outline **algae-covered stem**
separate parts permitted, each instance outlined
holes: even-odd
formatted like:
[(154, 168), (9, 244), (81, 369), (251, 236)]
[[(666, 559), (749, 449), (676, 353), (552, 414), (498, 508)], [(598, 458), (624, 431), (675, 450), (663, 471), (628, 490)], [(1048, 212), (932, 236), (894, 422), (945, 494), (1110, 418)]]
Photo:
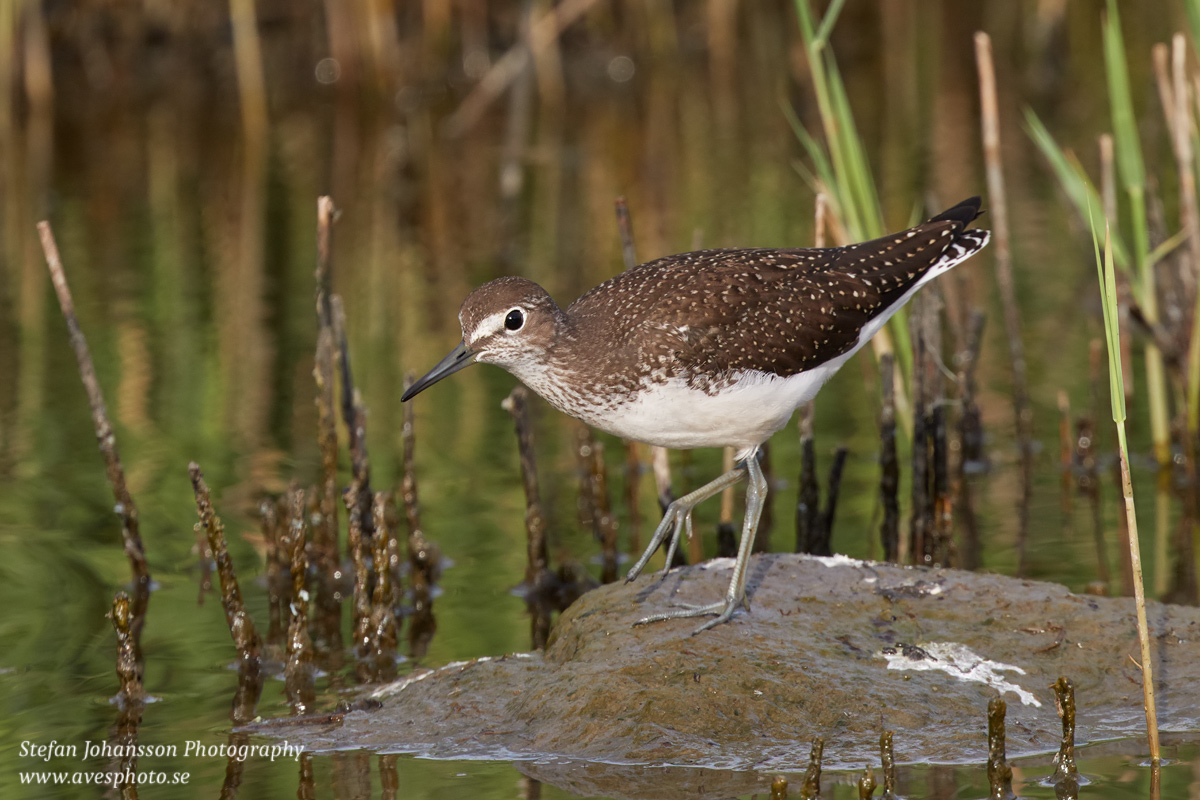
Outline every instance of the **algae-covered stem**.
[(1021, 336), (1021, 322), (1012, 271), (1011, 239), (1000, 143), (1000, 131), (995, 72), (990, 38), (985, 32), (976, 32), (975, 37), (976, 62), (979, 74), (981, 105), (981, 123), (989, 200), (989, 212), (993, 219), (996, 277), (1003, 309), (1005, 328), (1012, 366), (1014, 411), (1021, 461), (1022, 491), (1018, 512), (1017, 575), (1022, 576), (1027, 572), (1027, 545), (1030, 503), (1032, 494), (1033, 447), (1032, 440), (1032, 408), (1029, 400), (1026, 363)]
[(988, 729), (988, 748), (987, 775), (989, 783), (991, 800), (1007, 800), (1014, 797), (1012, 789), (1012, 769), (1006, 762), (1006, 704), (1003, 699), (996, 697), (989, 702), (987, 711)]
[(876, 781), (873, 769), (869, 766), (864, 769), (864, 771), (857, 784), (858, 790), (858, 795), (861, 800), (870, 800), (876, 787)]
[(89, 399), (98, 444), (106, 465), (106, 473), (116, 500), (115, 511), (121, 517), (124, 549), (130, 561), (133, 577), (130, 624), (135, 648), (140, 649), (140, 634), (144, 623), (151, 581), (139, 528), (137, 508), (128, 489), (115, 438), (85, 336), (81, 330), (55, 239), (49, 222), (43, 221), (37, 225), (43, 251), (78, 364), (80, 375)]
[(880, 414), (881, 462), (880, 495), (883, 512), (880, 533), (884, 561), (897, 562), (900, 557), (899, 512), (899, 462), (896, 440), (896, 416), (894, 370), (894, 356), (890, 353), (885, 353), (879, 358), (880, 382), (882, 390), (882, 401)]
[(363, 505), (360, 499), (360, 494), (363, 490), (357, 478), (353, 478), (343, 494), (343, 501), (347, 508), (348, 522), (348, 541), (354, 572), (354, 581), (352, 611), (352, 627), (355, 652), (357, 657), (362, 658), (368, 655), (370, 643), (370, 615), (371, 611), (370, 580), (366, 550), (367, 546), (363, 522)]
[[(797, 422), (800, 436), (801, 460), (796, 518), (796, 552), (812, 553), (820, 524), (819, 487), (816, 476), (814, 427), (815, 415), (815, 399), (801, 407)], [(814, 231), (813, 246), (820, 249), (826, 246), (827, 230), (829, 219), (828, 197), (824, 192), (817, 192), (814, 203)], [(891, 364), (892, 354), (888, 353), (881, 356), (881, 363), (885, 357)], [(722, 494), (732, 499), (732, 486)], [(885, 380), (890, 382), (893, 376), (890, 367)], [(733, 467), (731, 462), (725, 469), (727, 473)]]
[(540, 502), (540, 495), (536, 469), (536, 456), (534, 451), (527, 409), (528, 391), (517, 385), (501, 405), (513, 418), (517, 436), (521, 472), (526, 502), (527, 554), (526, 583), (531, 587), (537, 583), (540, 573), (549, 568), (545, 537), (546, 525)]
[(894, 800), (897, 783), (897, 775), (893, 743), (894, 737), (894, 731), (884, 730), (880, 737), (881, 765), (883, 776), (883, 790), (881, 794), (881, 800)]
[(593, 458), (597, 442), (594, 431), (587, 425), (581, 422), (575, 426), (575, 440), (574, 445), (578, 483), (577, 507), (579, 525), (591, 530), (595, 539), (600, 542), (599, 518), (595, 505), (597, 501), (592, 472)]
[(641, 458), (639, 453), (640, 447), (638, 443), (629, 439), (624, 442), (625, 451), (624, 490), (627, 516), (629, 531), (628, 540), (630, 552), (637, 552), (641, 549), (640, 538), (641, 514), (640, 490), (640, 478), (642, 470)]
[(1066, 390), (1060, 389), (1057, 394), (1057, 404), (1059, 412), (1060, 464), (1060, 508), (1065, 519), (1069, 518), (1073, 513), (1071, 468), (1074, 449), (1074, 443), (1072, 437), (1072, 419), (1069, 395)]
[[(798, 499), (796, 513), (796, 552), (805, 553), (812, 553), (815, 540), (818, 536), (820, 507), (818, 482), (816, 477), (815, 448), (813, 421), (814, 404), (810, 403), (800, 409), (798, 423), (800, 434), (801, 464), (798, 482)], [(886, 358), (891, 359), (890, 353)], [(732, 462), (728, 469), (732, 469)]]
[[(261, 529), (266, 546), (266, 583), (268, 595), (269, 625), (266, 639), (269, 644), (278, 644), (284, 640), (283, 614), (291, 599), (291, 585), (280, 549), (281, 527), (279, 504), (277, 499), (265, 498), (260, 501), (260, 519)], [(207, 537), (205, 543), (207, 549)]]
[(302, 800), (310, 800), (317, 797), (315, 782), (315, 773), (313, 765), (313, 755), (309, 752), (303, 752), (299, 759), (299, 768), (296, 797)]
[(518, 384), (501, 405), (513, 418), (517, 436), (521, 471), (526, 501), (527, 559), (525, 579), (526, 598), (531, 614), (531, 637), (533, 649), (542, 649), (548, 640), (550, 624), (550, 606), (542, 595), (551, 578), (546, 540), (546, 521), (542, 511), (536, 469), (536, 461), (527, 409), (528, 390)]
[(364, 534), (369, 537), (373, 531), (373, 523), (370, 511), (371, 506), (370, 467), (366, 443), (366, 410), (360, 394), (354, 384), (346, 332), (346, 320), (342, 301), (339, 295), (333, 294), (330, 298), (334, 335), (337, 345), (337, 355), (341, 380), (341, 405), (344, 424), (347, 428), (352, 477), (359, 482), (360, 490), (359, 496)]
[(1052, 686), (1056, 697), (1056, 709), (1062, 721), (1062, 735), (1059, 750), (1054, 759), (1056, 767), (1054, 781), (1056, 785), (1064, 782), (1077, 781), (1077, 768), (1075, 762), (1075, 728), (1076, 724), (1075, 713), (1076, 709), (1073, 685), (1066, 677), (1060, 676)]
[(602, 583), (609, 583), (616, 580), (618, 567), (618, 552), (617, 541), (619, 528), (616, 515), (612, 512), (603, 442), (593, 439), (593, 450), (589, 465), (590, 473), (589, 484), (592, 494), (592, 509), (594, 520), (593, 527), (602, 547)]
[(901, 547), (901, 560), (907, 555), (913, 564), (931, 566), (928, 547), (931, 531), (930, 465), (927, 386), (929, 373), (924, 367), (933, 360), (926, 356), (930, 343), (922, 333), (921, 321), (924, 305), (922, 296), (917, 296), (914, 303), (915, 308), (910, 316), (910, 322), (913, 326), (912, 337), (912, 412), (911, 501), (909, 532), (907, 539), (908, 553), (904, 553), (903, 540)]
[(982, 561), (982, 549), (972, 496), (971, 487), (966, 468), (969, 463), (983, 462), (983, 429), (979, 407), (976, 401), (976, 370), (979, 360), (986, 314), (974, 308), (968, 318), (964, 345), (960, 355), (958, 382), (960, 407), (958, 425), (960, 447), (957, 462), (958, 507), (963, 526), (962, 545), (958, 567), (970, 570), (979, 569)]
[(122, 590), (115, 594), (110, 616), (116, 633), (117, 645), (116, 670), (120, 682), (119, 696), (125, 701), (140, 701), (144, 695), (141, 677), (143, 667), (139, 662), (139, 657), (134, 644), (130, 626), (131, 602), (129, 595)]
[(200, 522), (216, 561), (219, 580), (221, 585), (223, 606), (228, 626), (239, 655), (241, 669), (257, 669), (260, 656), (261, 642), (252, 619), (245, 608), (231, 558), (227, 549), (223, 524), (213, 508), (210, 492), (198, 464), (192, 461), (187, 468), (193, 488)]
[(110, 734), (109, 742), (120, 755), (112, 759), (110, 773), (117, 777), (115, 786), (123, 800), (137, 800), (137, 781), (129, 781), (130, 777), (136, 774), (138, 733), (145, 704), (145, 695), (141, 677), (143, 666), (139, 661), (130, 627), (131, 599), (125, 592), (121, 591), (115, 595), (110, 616), (117, 636), (117, 673), (120, 683), (119, 693), (114, 699), (120, 711), (117, 721)]
[(819, 516), (819, 531), (820, 537), (815, 544), (815, 549), (809, 551), (816, 555), (829, 556), (833, 555), (831, 540), (842, 476), (848, 455), (848, 448), (839, 445), (834, 454), (834, 461), (831, 466), (827, 481), (825, 502)]
[(800, 790), (800, 797), (804, 800), (813, 800), (820, 797), (820, 784), (824, 741), (820, 736), (812, 740), (808, 764)]
[(287, 638), (287, 659), (285, 667), (285, 690), (294, 714), (304, 714), (316, 700), (312, 669), (313, 651), (308, 632), (308, 593), (305, 586), (308, 567), (305, 544), (306, 536), (305, 491), (294, 484), (287, 493), (287, 520), (281, 539), (281, 548), (288, 560), (293, 584), (291, 610)]
[[(415, 468), (415, 448), (416, 444), (415, 427), (415, 411), (413, 403), (405, 403), (403, 409), (401, 434), (402, 444), (402, 465), (401, 496), (409, 537), (419, 535), (421, 530), (419, 509), (418, 486)], [(405, 375), (402, 388), (407, 391), (415, 381), (415, 375), (410, 372)]]
[(370, 639), (371, 655), (378, 659), (391, 659), (396, 651), (398, 640), (397, 623), (393, 609), (393, 595), (391, 583), (390, 552), (389, 541), (393, 535), (388, 519), (389, 494), (385, 492), (376, 492), (373, 498), (372, 511), (375, 531), (373, 557), (375, 569), (375, 580), (371, 611)]
[[(418, 494), (415, 470), (415, 430), (414, 407), (411, 403), (404, 406), (402, 435), (403, 453), (402, 499), (408, 526), (407, 553), (410, 568), (411, 604), (412, 609), (408, 631), (409, 651), (412, 658), (423, 658), (436, 628), (436, 620), (434, 616), (432, 587), (436, 579), (440, 556), (439, 548), (425, 537), (420, 525)], [(406, 391), (415, 381), (415, 376), (410, 373), (405, 376), (404, 387)]]

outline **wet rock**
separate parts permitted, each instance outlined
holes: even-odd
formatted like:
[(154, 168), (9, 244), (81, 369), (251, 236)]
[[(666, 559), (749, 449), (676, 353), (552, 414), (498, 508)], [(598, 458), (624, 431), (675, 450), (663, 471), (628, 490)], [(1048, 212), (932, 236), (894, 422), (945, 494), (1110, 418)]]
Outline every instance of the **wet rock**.
[[(955, 570), (906, 568), (838, 558), (764, 554), (751, 562), (751, 611), (696, 637), (694, 618), (632, 628), (634, 619), (669, 608), (671, 601), (706, 603), (724, 594), (731, 560), (674, 571), (662, 584), (650, 578), (600, 588), (581, 597), (558, 621), (545, 653), (474, 660), (405, 679), (376, 691), (381, 709), (347, 714), (339, 726), (305, 730), (300, 737), (312, 749), (356, 747), (448, 757), (475, 757), (756, 770), (802, 771), (812, 739), (823, 737), (826, 769), (860, 768), (877, 762), (880, 731), (896, 729), (896, 757), (904, 762), (983, 763), (987, 756), (986, 712), (990, 698), (1007, 700), (1008, 757), (1055, 752), (1060, 733), (1052, 683), (1065, 674), (1077, 687), (1077, 743), (1145, 735), (1139, 670), (1130, 657), (1138, 655), (1132, 599), (1075, 595), (1058, 585)], [(1160, 729), (1195, 732), (1200, 722), (1200, 609), (1151, 603), (1148, 612), (1153, 640)]]

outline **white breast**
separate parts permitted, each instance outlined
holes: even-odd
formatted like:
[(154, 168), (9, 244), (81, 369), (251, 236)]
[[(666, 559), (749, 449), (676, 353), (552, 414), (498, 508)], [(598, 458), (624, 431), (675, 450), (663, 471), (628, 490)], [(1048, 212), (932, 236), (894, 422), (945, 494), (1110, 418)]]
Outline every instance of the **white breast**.
[(602, 430), (630, 439), (671, 448), (689, 448), (734, 446), (741, 453), (760, 444), (786, 425), (795, 409), (814, 397), (821, 386), (837, 369), (845, 358), (840, 358), (801, 374), (784, 378), (760, 372), (746, 372), (732, 385), (713, 395), (689, 387), (683, 378), (644, 384), (643, 389), (624, 403), (589, 414), (585, 421)]

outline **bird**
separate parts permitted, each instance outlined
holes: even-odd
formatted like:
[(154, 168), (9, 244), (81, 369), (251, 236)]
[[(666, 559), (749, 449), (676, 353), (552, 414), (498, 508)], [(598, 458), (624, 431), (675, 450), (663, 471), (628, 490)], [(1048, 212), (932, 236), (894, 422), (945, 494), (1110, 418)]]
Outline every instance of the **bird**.
[(839, 247), (791, 249), (711, 249), (668, 256), (635, 266), (595, 286), (563, 310), (540, 285), (519, 276), (500, 277), (477, 288), (464, 299), (459, 315), (463, 341), (401, 396), (404, 403), (444, 378), (476, 362), (502, 366), (559, 411), (616, 436), (666, 448), (735, 447), (735, 468), (669, 504), (645, 551), (629, 571), (625, 582), (633, 581), (669, 535), (666, 573), (682, 533), (692, 536), (692, 509), (745, 477), (748, 482), (741, 538), (724, 599), (707, 605), (684, 605), (636, 620), (635, 626), (669, 619), (712, 616), (694, 634), (728, 621), (745, 605), (748, 561), (768, 487), (758, 460), (762, 444), (787, 424), (794, 411), (814, 398), (821, 386), (922, 287), (985, 247), (989, 231), (968, 226), (982, 213), (980, 197), (972, 197), (909, 229), (869, 241)]

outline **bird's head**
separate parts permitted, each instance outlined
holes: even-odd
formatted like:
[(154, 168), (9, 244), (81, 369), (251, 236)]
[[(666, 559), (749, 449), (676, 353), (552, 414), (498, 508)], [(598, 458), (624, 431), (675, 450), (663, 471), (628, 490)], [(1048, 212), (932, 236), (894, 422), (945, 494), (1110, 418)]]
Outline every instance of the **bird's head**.
[(534, 282), (520, 277), (504, 277), (490, 282), (474, 290), (463, 302), (459, 315), (463, 336), (462, 342), (436, 366), (411, 386), (401, 398), (405, 402), (427, 387), (475, 362), (496, 364), (518, 376), (544, 362), (548, 348), (553, 344), (564, 314), (547, 292)]

